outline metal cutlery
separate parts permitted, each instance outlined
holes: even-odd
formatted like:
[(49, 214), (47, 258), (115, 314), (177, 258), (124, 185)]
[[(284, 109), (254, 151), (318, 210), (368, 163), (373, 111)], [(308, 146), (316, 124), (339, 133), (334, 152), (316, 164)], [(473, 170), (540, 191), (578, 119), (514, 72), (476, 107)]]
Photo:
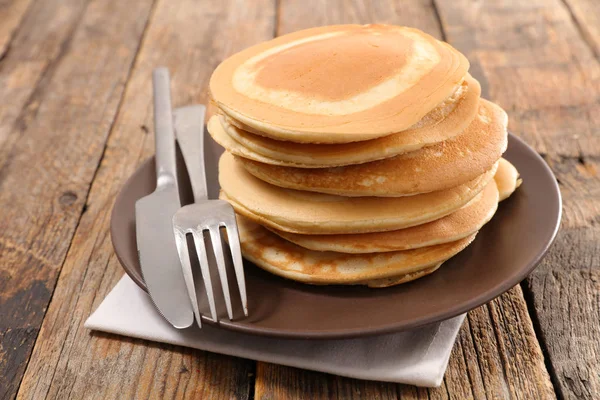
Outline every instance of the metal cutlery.
[(156, 149), (156, 166), (157, 186), (153, 193), (138, 200), (135, 207), (136, 219), (136, 236), (138, 251), (143, 277), (153, 302), (161, 314), (175, 327), (180, 329), (192, 326), (194, 318), (192, 306), (186, 293), (186, 286), (179, 259), (177, 247), (172, 230), (172, 217), (181, 206), (176, 175), (175, 142), (170, 94), (169, 74), (167, 68), (159, 68), (153, 71), (155, 145)]
[(201, 272), (212, 318), (214, 322), (218, 320), (212, 283), (204, 237), (204, 232), (208, 231), (217, 266), (218, 274), (229, 319), (233, 318), (232, 304), (221, 234), (222, 227), (226, 231), (236, 279), (244, 314), (248, 316), (246, 288), (237, 225), (234, 210), (228, 202), (221, 200), (208, 200), (204, 159), (204, 121), (205, 107), (200, 105), (181, 108), (175, 111), (175, 128), (177, 137), (187, 168), (191, 183), (195, 203), (183, 207), (177, 211), (173, 217), (173, 230), (183, 270), (183, 274), (198, 326), (202, 324), (191, 265), (186, 235), (191, 234), (199, 260)]

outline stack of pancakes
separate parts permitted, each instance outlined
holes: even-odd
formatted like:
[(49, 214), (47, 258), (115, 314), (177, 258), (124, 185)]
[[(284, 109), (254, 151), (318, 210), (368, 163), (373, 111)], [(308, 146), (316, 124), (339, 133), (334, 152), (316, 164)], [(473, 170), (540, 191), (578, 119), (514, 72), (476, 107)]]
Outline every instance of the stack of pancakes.
[(219, 161), (220, 196), (232, 204), (238, 215), (242, 252), (247, 259), (275, 274), (311, 284), (365, 284), (376, 288), (402, 283), (432, 273), (444, 262), (468, 246), (482, 226), (493, 217), (499, 201), (509, 196), (520, 184), (516, 169), (501, 157), (507, 146), (507, 114), (497, 105), (480, 98), (481, 86), (468, 72), (469, 64), (463, 55), (450, 46), (416, 29), (383, 25), (342, 25), (311, 29), (289, 34), (244, 50), (221, 63), (210, 80), (210, 92), (219, 112), (208, 121), (208, 129), (213, 138), (227, 150)]

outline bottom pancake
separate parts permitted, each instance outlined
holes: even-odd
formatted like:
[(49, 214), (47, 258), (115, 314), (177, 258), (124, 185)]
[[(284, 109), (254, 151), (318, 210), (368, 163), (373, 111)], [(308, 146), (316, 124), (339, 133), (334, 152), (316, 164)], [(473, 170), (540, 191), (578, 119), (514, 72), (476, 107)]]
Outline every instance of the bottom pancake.
[(269, 272), (290, 279), (310, 284), (325, 285), (365, 285), (380, 287), (407, 282), (434, 271), (442, 263), (467, 247), (474, 240), (476, 233), (458, 241), (410, 250), (367, 254), (348, 254), (332, 252), (324, 252), (309, 250), (287, 241), (258, 224), (238, 215), (238, 226), (242, 251), (245, 258)]
[(428, 268), (416, 272), (403, 274), (398, 276), (394, 277), (379, 279), (370, 280), (360, 283), (368, 286), (372, 288), (382, 288), (389, 287), (412, 281), (420, 278), (430, 274), (436, 271), (443, 263), (443, 262)]

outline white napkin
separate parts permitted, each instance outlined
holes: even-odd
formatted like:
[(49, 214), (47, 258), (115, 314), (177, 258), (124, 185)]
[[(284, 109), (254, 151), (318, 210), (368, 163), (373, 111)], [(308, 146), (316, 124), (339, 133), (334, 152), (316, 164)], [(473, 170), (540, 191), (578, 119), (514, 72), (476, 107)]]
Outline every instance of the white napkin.
[(453, 345), (465, 315), (410, 331), (353, 339), (323, 340), (278, 339), (239, 333), (203, 324), (202, 329), (194, 328), (178, 330), (169, 325), (156, 311), (147, 294), (138, 287), (128, 276), (124, 276), (85, 323), (86, 328), (127, 336), (188, 347), (240, 357), (334, 374), (353, 378), (403, 383), (428, 387), (439, 386), (442, 381)]

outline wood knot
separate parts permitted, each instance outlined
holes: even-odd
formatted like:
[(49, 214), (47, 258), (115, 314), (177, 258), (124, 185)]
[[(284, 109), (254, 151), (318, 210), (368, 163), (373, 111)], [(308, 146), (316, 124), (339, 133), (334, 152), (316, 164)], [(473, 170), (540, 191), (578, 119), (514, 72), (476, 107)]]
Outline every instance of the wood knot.
[(77, 194), (72, 191), (66, 191), (60, 196), (59, 201), (60, 204), (68, 206), (72, 205), (77, 199)]

